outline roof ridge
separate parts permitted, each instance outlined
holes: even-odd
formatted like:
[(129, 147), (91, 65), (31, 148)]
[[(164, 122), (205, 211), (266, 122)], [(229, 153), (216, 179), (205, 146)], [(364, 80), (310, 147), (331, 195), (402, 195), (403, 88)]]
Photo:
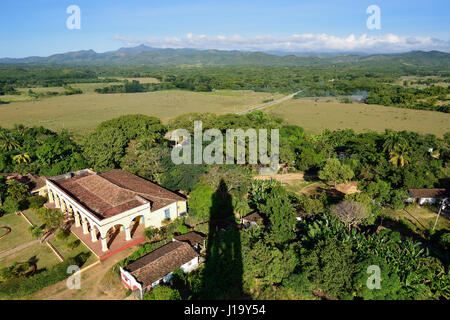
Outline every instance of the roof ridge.
[[(147, 254), (148, 255), (155, 252), (156, 251), (163, 248), (165, 246), (171, 245), (172, 244), (176, 244), (176, 248), (167, 252), (154, 260), (145, 265), (144, 265), (133, 271), (134, 272), (138, 271), (143, 268), (147, 267), (147, 266), (152, 264), (160, 260), (170, 254), (177, 249), (178, 249), (186, 245), (190, 247), (190, 245), (184, 242), (177, 241), (173, 241), (171, 242), (166, 244), (154, 250)], [(146, 256), (141, 257), (142, 258)]]

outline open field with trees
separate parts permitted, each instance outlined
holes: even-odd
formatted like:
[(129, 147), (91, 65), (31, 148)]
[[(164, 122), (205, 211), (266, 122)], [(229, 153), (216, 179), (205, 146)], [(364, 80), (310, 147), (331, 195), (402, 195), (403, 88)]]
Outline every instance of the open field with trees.
[(158, 117), (165, 121), (187, 112), (197, 112), (201, 113), (210, 112), (221, 114), (238, 112), (263, 103), (264, 100), (281, 97), (279, 94), (263, 93), (256, 93), (249, 91), (223, 91), (204, 93), (173, 90), (148, 93), (106, 94), (84, 94), (68, 96), (60, 96), (42, 100), (22, 102), (0, 105), (0, 126), (11, 127), (18, 122), (30, 126), (39, 125), (55, 130), (64, 128), (76, 133), (82, 133), (89, 131), (101, 122), (125, 114), (139, 113)]

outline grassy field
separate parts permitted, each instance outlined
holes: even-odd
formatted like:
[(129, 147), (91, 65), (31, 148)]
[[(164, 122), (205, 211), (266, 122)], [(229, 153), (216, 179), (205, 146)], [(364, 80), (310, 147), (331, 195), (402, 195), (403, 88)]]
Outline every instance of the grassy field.
[[(57, 130), (65, 128), (77, 133), (82, 133), (93, 130), (100, 122), (122, 115), (139, 113), (158, 117), (165, 121), (182, 114), (192, 112), (211, 112), (221, 114), (242, 111), (259, 104), (268, 99), (281, 97), (282, 95), (266, 93), (257, 93), (249, 91), (221, 91), (206, 93), (200, 93), (176, 90), (145, 93), (109, 94), (86, 93), (78, 95), (61, 96), (35, 101), (18, 102), (9, 104), (0, 105), (0, 126), (11, 127), (16, 123), (22, 123), (29, 126), (38, 125)], [(93, 84), (84, 84), (76, 86), (93, 87)]]
[(0, 259), (0, 268), (8, 267), (15, 262), (25, 262), (31, 260), (35, 261), (38, 269), (48, 268), (60, 262), (60, 261), (47, 245), (44, 243), (36, 243), (32, 245), (19, 251)]
[(286, 119), (289, 123), (301, 126), (307, 131), (313, 133), (318, 133), (327, 128), (334, 130), (339, 129), (353, 128), (355, 131), (364, 132), (371, 130), (381, 132), (388, 128), (396, 130), (405, 130), (416, 131), (422, 133), (430, 133), (441, 136), (450, 129), (449, 125), (450, 121), (450, 114), (438, 112), (406, 109), (393, 107), (387, 107), (376, 105), (369, 105), (357, 103), (347, 104), (334, 101), (326, 102), (330, 99), (321, 99), (317, 102), (311, 99), (306, 98), (302, 99), (294, 99), (278, 104), (266, 109), (266, 112)]
[[(10, 250), (23, 244), (34, 240), (28, 230), (30, 226), (23, 217), (13, 214), (8, 214), (0, 217), (0, 227), (5, 226), (11, 228), (11, 232), (5, 237), (0, 240), (0, 253), (6, 251)], [(4, 234), (2, 230), (2, 235)]]

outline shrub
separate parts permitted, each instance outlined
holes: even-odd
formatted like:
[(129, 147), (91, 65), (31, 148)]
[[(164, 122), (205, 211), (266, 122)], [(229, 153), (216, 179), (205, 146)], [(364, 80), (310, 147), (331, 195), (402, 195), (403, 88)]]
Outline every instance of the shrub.
[(59, 229), (61, 230), (58, 230), (56, 234), (56, 238), (59, 240), (64, 240), (68, 238), (70, 234), (68, 231), (63, 230)]
[(442, 246), (443, 249), (448, 250), (450, 249), (450, 232), (449, 232), (442, 234), (439, 239), (439, 243), (441, 247)]
[(184, 225), (179, 225), (178, 228), (178, 232), (182, 234), (188, 233), (189, 232), (189, 228), (186, 225), (182, 224)]
[(155, 240), (154, 239), (155, 237), (158, 233), (158, 229), (157, 229), (153, 227), (149, 227), (144, 230), (144, 234), (149, 241)]
[(47, 200), (45, 197), (39, 196), (32, 196), (34, 197), (30, 197), (26, 200), (28, 200), (28, 207), (34, 209), (38, 209), (41, 207), (45, 204)]
[(2, 209), (3, 209), (5, 213), (13, 213), (19, 211), (20, 206), (19, 204), (19, 200), (9, 196), (10, 197), (7, 197), (3, 203)]
[(181, 300), (181, 297), (179, 291), (175, 289), (170, 288), (169, 286), (163, 285), (159, 285), (153, 289), (149, 292), (145, 293), (143, 297), (143, 300)]
[(312, 284), (307, 277), (306, 274), (302, 273), (303, 274), (292, 274), (282, 282), (283, 286), (291, 290), (297, 295), (301, 298), (304, 298), (309, 299), (313, 298), (312, 290), (313, 285)]
[(77, 239), (77, 240), (72, 241), (68, 243), (67, 243), (66, 247), (68, 248), (66, 249), (72, 250), (79, 246), (80, 244), (80, 240)]

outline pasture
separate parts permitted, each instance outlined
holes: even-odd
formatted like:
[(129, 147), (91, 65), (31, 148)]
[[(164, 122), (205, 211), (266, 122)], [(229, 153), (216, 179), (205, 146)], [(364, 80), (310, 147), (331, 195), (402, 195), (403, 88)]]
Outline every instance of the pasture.
[(350, 104), (342, 103), (326, 98), (319, 99), (316, 103), (312, 98), (304, 98), (302, 99), (293, 99), (270, 107), (264, 110), (270, 114), (284, 118), (289, 123), (301, 126), (308, 132), (317, 134), (327, 128), (333, 130), (351, 128), (358, 132), (366, 132), (371, 130), (379, 132), (383, 132), (386, 129), (416, 131), (420, 133), (431, 133), (436, 135), (442, 137), (444, 133), (450, 131), (450, 114), (440, 112), (406, 109), (394, 107), (388, 107), (377, 105), (368, 105), (354, 102)]
[[(82, 133), (93, 130), (100, 122), (122, 115), (139, 113), (160, 118), (165, 121), (185, 113), (196, 112), (202, 113), (209, 112), (221, 114), (242, 111), (254, 106), (261, 104), (263, 100), (281, 97), (283, 95), (267, 93), (257, 93), (250, 91), (235, 91), (223, 90), (205, 93), (175, 90), (141, 93), (111, 94), (86, 93), (68, 96), (59, 96), (38, 101), (26, 101), (0, 105), (0, 126), (9, 128), (18, 122), (28, 126), (43, 126), (55, 130), (65, 128), (75, 133)], [(83, 85), (85, 90), (90, 85), (92, 90), (93, 84)], [(72, 85), (77, 88), (82, 85)]]

